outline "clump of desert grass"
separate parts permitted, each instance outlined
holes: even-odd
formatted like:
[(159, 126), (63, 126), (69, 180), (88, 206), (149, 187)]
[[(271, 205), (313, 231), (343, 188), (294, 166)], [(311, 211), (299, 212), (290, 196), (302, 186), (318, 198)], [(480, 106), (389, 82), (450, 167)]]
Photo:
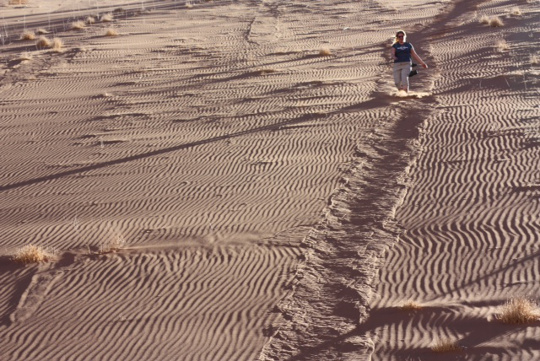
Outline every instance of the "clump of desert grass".
[(44, 29), (40, 28), (41, 29), (36, 30), (36, 34), (40, 35), (49, 34), (49, 31), (48, 31)]
[(499, 52), (504, 52), (510, 50), (510, 45), (504, 40), (500, 40), (496, 42), (495, 46)]
[(21, 61), (28, 61), (32, 60), (32, 54), (28, 52), (23, 52), (18, 56), (16, 60)]
[(459, 345), (457, 341), (449, 338), (441, 338), (435, 341), (435, 342), (431, 348), (432, 351), (438, 353), (448, 353), (459, 352), (463, 350), (463, 348)]
[(118, 234), (117, 234), (99, 244), (99, 251), (98, 249), (99, 254), (115, 253), (119, 251), (123, 248), (125, 247), (126, 243), (125, 239), (122, 235)]
[(417, 311), (423, 309), (423, 307), (420, 303), (410, 300), (401, 305), (400, 308), (404, 311), (409, 311), (407, 312), (413, 311)]
[(509, 300), (501, 307), (499, 315), (496, 317), (502, 322), (508, 324), (514, 324), (516, 325), (525, 324), (537, 321), (540, 319), (540, 312), (537, 304), (531, 300), (521, 297), (513, 298)]
[(64, 47), (64, 43), (63, 43), (62, 39), (58, 38), (53, 38), (51, 46), (52, 50), (56, 52), (62, 52)]
[(533, 65), (538, 65), (540, 64), (540, 60), (538, 56), (535, 54), (531, 54), (529, 60), (530, 60), (530, 64)]
[(94, 17), (90, 16), (88, 16), (85, 20), (86, 23), (89, 24), (93, 24), (97, 21), (96, 20)]
[(521, 9), (520, 11), (519, 7), (514, 7), (513, 9), (512, 7), (510, 14), (514, 16), (521, 16), (522, 14)]
[(52, 44), (51, 41), (51, 40), (44, 36), (40, 36), (37, 41), (36, 44), (37, 49), (50, 48)]
[(76, 21), (71, 23), (71, 29), (74, 30), (81, 30), (85, 28), (86, 26), (85, 22), (81, 21)]
[(13, 262), (24, 264), (39, 263), (48, 262), (54, 259), (54, 254), (51, 252), (41, 247), (30, 244), (20, 248), (13, 254), (11, 258)]
[(489, 19), (489, 26), (494, 27), (500, 27), (504, 26), (504, 24), (502, 20), (497, 16), (496, 16)]
[(263, 69), (258, 69), (256, 72), (256, 74), (261, 75), (265, 75), (275, 73), (277, 70), (270, 68), (265, 68)]
[(332, 54), (332, 53), (329, 49), (325, 48), (324, 48), (319, 51), (319, 56), (331, 56)]
[(479, 22), (482, 24), (487, 25), (490, 23), (490, 18), (488, 16), (484, 15), (480, 18)]
[(112, 13), (109, 13), (102, 15), (100, 19), (101, 22), (112, 22), (114, 19), (114, 17)]
[(114, 37), (119, 35), (117, 31), (116, 30), (112, 28), (108, 28), (106, 31), (105, 36)]
[(25, 30), (21, 35), (20, 39), (23, 40), (35, 40), (36, 37), (34, 32), (33, 31)]
[(193, 8), (193, 4), (191, 2), (187, 2), (185, 5), (186, 8)]

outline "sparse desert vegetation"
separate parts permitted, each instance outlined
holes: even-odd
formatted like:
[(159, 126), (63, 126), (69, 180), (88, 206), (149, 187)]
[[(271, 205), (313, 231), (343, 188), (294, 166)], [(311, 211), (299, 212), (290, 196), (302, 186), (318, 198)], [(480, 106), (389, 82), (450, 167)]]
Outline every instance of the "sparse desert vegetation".
[(20, 56), (15, 60), (23, 61), (27, 61), (32, 60), (32, 54), (28, 52), (24, 52), (20, 54)]
[(35, 40), (35, 33), (32, 31), (27, 31), (29, 30), (22, 32), (20, 39), (23, 40)]
[(538, 65), (540, 62), (539, 57), (535, 54), (531, 54), (530, 57), (530, 61), (531, 65)]
[(85, 28), (86, 26), (85, 22), (81, 21), (76, 21), (71, 23), (71, 29), (74, 30), (81, 30)]
[(490, 22), (490, 20), (488, 16), (484, 15), (479, 19), (481, 20), (479, 20), (481, 24), (483, 24), (488, 25)]
[(40, 36), (36, 43), (36, 46), (38, 49), (49, 48), (51, 47), (51, 40), (44, 36)]
[(59, 38), (53, 38), (52, 42), (51, 47), (54, 51), (59, 52), (63, 51), (64, 44), (62, 40)]
[(519, 7), (515, 7), (511, 9), (511, 15), (516, 16), (521, 16), (522, 14), (521, 9), (520, 11)]
[(88, 16), (85, 21), (86, 21), (87, 24), (94, 24), (96, 21), (94, 17), (90, 16)]
[(109, 13), (102, 15), (100, 19), (101, 22), (112, 22), (114, 19), (114, 17), (112, 13)]
[(29, 244), (20, 248), (13, 254), (12, 259), (15, 262), (23, 264), (39, 263), (51, 261), (54, 257), (53, 253), (41, 247)]
[(508, 43), (504, 40), (500, 40), (496, 42), (495, 46), (499, 52), (504, 52), (510, 50), (510, 47)]
[(447, 338), (442, 338), (437, 340), (431, 348), (432, 351), (438, 353), (445, 353), (458, 352), (462, 351), (462, 347), (460, 346), (456, 340), (454, 340)]
[(513, 298), (506, 302), (501, 308), (499, 313), (498, 318), (501, 322), (508, 324), (526, 324), (531, 322), (538, 321), (540, 317), (540, 311), (536, 303), (528, 299), (521, 297)]
[(99, 254), (113, 253), (117, 252), (123, 248), (125, 247), (126, 243), (125, 238), (121, 235), (118, 234), (111, 236), (111, 238), (100, 243), (99, 248)]
[(276, 71), (275, 69), (267, 68), (263, 69), (261, 69), (257, 70), (257, 74), (261, 75), (265, 75), (273, 73), (277, 72)]
[(332, 52), (328, 49), (324, 48), (319, 51), (319, 56), (328, 56), (332, 55)]
[(489, 23), (490, 26), (493, 27), (500, 27), (504, 26), (504, 24), (502, 20), (497, 16), (490, 18)]
[(117, 31), (116, 30), (112, 28), (108, 28), (106, 31), (105, 36), (109, 36), (112, 37), (117, 36), (119, 35)]
[(405, 311), (417, 311), (422, 309), (423, 307), (420, 303), (410, 300), (400, 306), (401, 309)]
[(9, 0), (8, 3), (10, 5), (24, 5), (28, 4), (28, 0)]

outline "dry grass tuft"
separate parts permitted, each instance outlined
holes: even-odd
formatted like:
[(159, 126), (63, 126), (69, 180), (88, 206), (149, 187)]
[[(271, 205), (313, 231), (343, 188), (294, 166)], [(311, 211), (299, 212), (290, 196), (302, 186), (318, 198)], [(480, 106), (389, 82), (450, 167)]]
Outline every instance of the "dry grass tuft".
[(50, 262), (54, 257), (54, 255), (45, 249), (38, 246), (30, 245), (26, 245), (16, 251), (12, 258), (14, 262), (25, 264), (35, 263)]
[(461, 346), (459, 346), (458, 342), (447, 338), (442, 338), (444, 339), (438, 339), (435, 343), (431, 348), (432, 351), (439, 353), (444, 353), (459, 352), (463, 350)]
[(520, 11), (519, 7), (515, 7), (511, 9), (511, 15), (516, 16), (521, 16), (522, 14), (521, 9)]
[(59, 38), (53, 38), (51, 47), (55, 52), (59, 52), (63, 51), (64, 44), (63, 41)]
[(90, 16), (88, 16), (85, 20), (86, 23), (89, 24), (94, 24), (96, 21), (94, 17)]
[(269, 68), (265, 68), (267, 69), (260, 69), (255, 72), (259, 75), (265, 75), (273, 73), (275, 73), (277, 70)]
[(99, 253), (102, 254), (113, 253), (117, 252), (123, 248), (125, 247), (126, 243), (125, 239), (122, 235), (116, 234), (109, 239), (103, 242), (99, 245)]
[(495, 16), (496, 17), (492, 17), (489, 21), (489, 26), (494, 27), (500, 27), (504, 26), (504, 24), (502, 20), (499, 17)]
[(328, 49), (324, 48), (326, 49), (321, 49), (319, 52), (319, 56), (331, 56), (332, 54), (332, 52)]
[(32, 31), (28, 31), (28, 30), (23, 32), (20, 38), (22, 40), (35, 40), (35, 33)]
[(40, 49), (45, 48), (50, 48), (51, 46), (51, 42), (48, 38), (44, 36), (40, 36), (36, 43), (36, 47)]
[(72, 30), (80, 30), (85, 28), (86, 26), (86, 24), (82, 21), (74, 21), (76, 22), (72, 22), (71, 27)]
[(8, 3), (10, 5), (24, 5), (28, 4), (28, 0), (9, 0)]
[(114, 17), (112, 13), (109, 13), (102, 15), (100, 19), (101, 22), (112, 22), (114, 19)]
[(510, 45), (504, 40), (498, 40), (495, 45), (498, 51), (500, 52), (504, 52), (510, 50)]
[(423, 306), (420, 304), (414, 301), (410, 300), (403, 304), (400, 308), (405, 311), (417, 311), (423, 309)]
[(480, 23), (483, 24), (488, 25), (490, 22), (490, 20), (488, 16), (484, 15), (480, 18)]
[(107, 36), (114, 37), (119, 35), (117, 31), (115, 29), (111, 28), (110, 28), (106, 30), (105, 36)]
[(20, 56), (15, 60), (24, 61), (28, 61), (32, 60), (32, 54), (28, 52), (24, 52), (20, 54)]
[(48, 34), (50, 33), (46, 30), (41, 28), (37, 30), (36, 29), (36, 34), (41, 35)]
[(540, 60), (536, 54), (531, 54), (530, 57), (530, 61), (531, 65), (538, 65), (540, 64)]
[(525, 298), (513, 298), (507, 301), (505, 305), (501, 307), (500, 313), (497, 318), (502, 322), (508, 324), (524, 324), (536, 321), (538, 321), (540, 317), (540, 313), (537, 304), (530, 300)]
[(185, 4), (185, 7), (188, 8), (193, 8), (193, 4), (188, 2), (188, 3)]

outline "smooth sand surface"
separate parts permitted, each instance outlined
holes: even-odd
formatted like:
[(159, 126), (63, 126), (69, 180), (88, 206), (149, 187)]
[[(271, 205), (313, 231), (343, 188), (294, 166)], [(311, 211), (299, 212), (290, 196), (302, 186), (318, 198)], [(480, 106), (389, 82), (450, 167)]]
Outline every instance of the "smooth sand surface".
[[(1, 161), (0, 360), (281, 360), (540, 360), (540, 322), (519, 326), (502, 325), (497, 319), (501, 305), (514, 296), (539, 300), (540, 125), (538, 49), (539, 2), (469, 1), (191, 1), (28, 1), (20, 5), (0, 0), (0, 113)], [(409, 33), (409, 39), (430, 67), (411, 79), (411, 93), (402, 95), (394, 90), (389, 53), (391, 37), (401, 27)], [(54, 251), (54, 261), (32, 265), (14, 264), (10, 255), (28, 243)], [(61, 38), (63, 49), (38, 48), (35, 40), (19, 40), (24, 30), (46, 30), (48, 39)], [(437, 339), (456, 340), (461, 352), (437, 355), (431, 349)], [(505, 25), (491, 28), (480, 20), (499, 16)], [(407, 312), (400, 307), (411, 300), (422, 308)], [(73, 21), (95, 19), (81, 29), (72, 29)], [(118, 35), (105, 36), (110, 28)]]

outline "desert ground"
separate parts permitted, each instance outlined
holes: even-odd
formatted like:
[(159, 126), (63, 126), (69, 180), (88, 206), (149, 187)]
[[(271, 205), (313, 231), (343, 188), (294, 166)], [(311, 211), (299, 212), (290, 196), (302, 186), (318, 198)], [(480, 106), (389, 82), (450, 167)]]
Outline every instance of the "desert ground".
[[(131, 361), (470, 360), (540, 360), (540, 163), (540, 3), (536, 0), (337, 0), (139, 1), (117, 0), (0, 0), (0, 223), (0, 361), (127, 360)], [(401, 28), (429, 67), (412, 78), (410, 93), (397, 92), (393, 83), (390, 49), (394, 34)], [(524, 323), (504, 323), (505, 306), (516, 300), (526, 302)], [(24, 257), (29, 248), (41, 258)]]

